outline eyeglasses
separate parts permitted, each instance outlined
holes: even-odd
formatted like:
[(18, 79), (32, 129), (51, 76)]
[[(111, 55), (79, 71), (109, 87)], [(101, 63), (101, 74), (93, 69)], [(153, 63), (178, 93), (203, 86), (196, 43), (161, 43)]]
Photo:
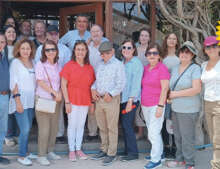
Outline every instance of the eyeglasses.
[(150, 56), (151, 55), (155, 56), (160, 54), (158, 53), (160, 52), (147, 52), (146, 55)]
[(125, 49), (130, 50), (133, 48), (130, 46), (122, 46), (122, 49), (127, 50)]
[(45, 52), (56, 52), (56, 48), (47, 48), (49, 49), (45, 49)]
[(214, 45), (206, 46), (205, 48), (206, 50), (210, 50), (212, 47), (214, 49), (218, 47), (218, 45), (216, 44), (212, 44)]
[(76, 43), (85, 43), (87, 41), (83, 40), (76, 40)]

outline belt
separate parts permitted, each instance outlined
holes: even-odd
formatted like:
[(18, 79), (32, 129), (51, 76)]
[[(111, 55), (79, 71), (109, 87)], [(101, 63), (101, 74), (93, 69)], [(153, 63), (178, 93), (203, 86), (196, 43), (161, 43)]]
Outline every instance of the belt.
[(0, 91), (0, 95), (5, 95), (9, 94), (9, 91)]

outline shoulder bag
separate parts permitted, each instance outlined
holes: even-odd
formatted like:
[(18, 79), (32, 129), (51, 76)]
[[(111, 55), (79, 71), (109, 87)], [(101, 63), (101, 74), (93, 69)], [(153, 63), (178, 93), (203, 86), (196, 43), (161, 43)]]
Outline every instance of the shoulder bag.
[[(57, 102), (55, 100), (47, 99), (39, 97), (38, 97), (36, 101), (36, 105), (35, 107), (36, 111), (38, 111), (48, 113), (55, 113), (56, 107)], [(52, 86), (49, 76), (45, 67), (43, 65), (44, 69), (44, 70), (48, 79), (51, 89), (52, 87)]]
[[(166, 103), (165, 110), (165, 118), (167, 119), (171, 119), (171, 111), (172, 113), (171, 107), (171, 103)], [(191, 63), (181, 74), (175, 82), (173, 86), (168, 93), (168, 95), (167, 93), (168, 96), (170, 91), (174, 91), (175, 88), (178, 82), (182, 76), (188, 69), (192, 64), (193, 64), (195, 63)]]

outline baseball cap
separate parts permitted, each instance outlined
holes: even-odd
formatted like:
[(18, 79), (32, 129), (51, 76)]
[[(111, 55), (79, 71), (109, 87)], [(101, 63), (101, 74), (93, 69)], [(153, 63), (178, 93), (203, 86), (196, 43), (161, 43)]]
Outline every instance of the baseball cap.
[(205, 39), (203, 44), (206, 48), (206, 46), (210, 46), (214, 44), (218, 44), (218, 42), (216, 38), (216, 36), (209, 36), (206, 38)]
[(55, 25), (49, 25), (47, 28), (47, 32), (51, 32), (56, 31), (54, 32), (59, 32), (58, 27)]

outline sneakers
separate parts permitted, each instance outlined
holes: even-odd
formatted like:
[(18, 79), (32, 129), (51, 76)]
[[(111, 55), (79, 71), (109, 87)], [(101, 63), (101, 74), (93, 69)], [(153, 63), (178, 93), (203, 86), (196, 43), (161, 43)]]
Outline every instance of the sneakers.
[(73, 162), (77, 161), (76, 160), (76, 156), (75, 151), (71, 151), (70, 153), (69, 151), (69, 160)]
[(0, 164), (5, 165), (6, 165), (10, 164), (10, 160), (6, 158), (0, 156)]
[[(186, 166), (184, 165), (186, 164), (185, 161), (180, 162), (178, 161), (168, 161), (166, 165), (168, 168), (173, 168)], [(188, 169), (188, 168), (187, 167), (187, 169)]]
[(83, 160), (87, 160), (88, 158), (89, 157), (80, 150), (77, 150), (76, 153), (79, 158), (79, 159)]
[(17, 158), (17, 161), (22, 165), (27, 166), (31, 166), (32, 165), (32, 161), (28, 158), (26, 157), (24, 158)]
[(155, 169), (162, 166), (161, 161), (155, 163), (151, 161), (143, 167), (145, 168), (143, 169)]
[(45, 166), (49, 166), (50, 164), (50, 163), (46, 157), (44, 156), (40, 156), (42, 157), (38, 157), (37, 161), (40, 165)]
[(92, 157), (90, 158), (93, 160), (100, 160), (106, 157), (108, 155), (102, 151), (99, 152), (99, 153)]
[(186, 167), (186, 169), (195, 169), (195, 167), (193, 166), (190, 166)]
[(53, 152), (49, 152), (48, 154), (48, 158), (52, 160), (60, 160), (61, 158), (61, 157)]
[(14, 139), (12, 138), (5, 138), (5, 144), (10, 147), (12, 147), (16, 145), (16, 143)]
[[(164, 152), (161, 156), (161, 161), (164, 162), (165, 161), (165, 157)], [(149, 155), (144, 157), (146, 158), (144, 159), (151, 160), (151, 156)]]
[(124, 162), (129, 161), (137, 160), (138, 159), (138, 155), (129, 155), (127, 156), (122, 156), (120, 159), (120, 161)]
[(104, 158), (103, 163), (104, 164), (102, 165), (107, 166), (113, 163), (113, 161), (117, 160), (116, 159), (116, 156), (108, 156), (108, 155)]
[(38, 156), (31, 153), (26, 157), (31, 160), (39, 158), (38, 157)]

